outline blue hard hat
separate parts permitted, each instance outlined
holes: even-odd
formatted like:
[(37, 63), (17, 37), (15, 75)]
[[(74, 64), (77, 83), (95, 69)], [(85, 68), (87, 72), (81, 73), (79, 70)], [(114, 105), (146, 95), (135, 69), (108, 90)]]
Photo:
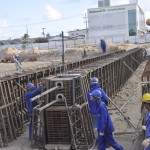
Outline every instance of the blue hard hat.
[(32, 83), (28, 83), (26, 87), (28, 89), (36, 88), (34, 87), (36, 86)]
[(93, 77), (92, 79), (91, 77), (91, 83), (93, 84), (94, 83), (98, 83), (99, 81), (97, 77)]
[(103, 97), (102, 96), (101, 92), (98, 90), (94, 90), (91, 94), (91, 96), (99, 98)]

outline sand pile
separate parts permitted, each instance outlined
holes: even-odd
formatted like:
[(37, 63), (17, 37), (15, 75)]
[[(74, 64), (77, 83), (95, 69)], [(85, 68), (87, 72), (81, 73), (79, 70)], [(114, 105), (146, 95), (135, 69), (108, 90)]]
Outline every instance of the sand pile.
[(21, 51), (15, 48), (7, 48), (1, 52), (3, 52), (3, 54), (10, 55), (11, 55), (11, 56), (15, 54), (19, 54), (20, 52)]
[(107, 47), (107, 52), (111, 52), (116, 51), (118, 50), (118, 46), (110, 41), (109, 40), (105, 40)]
[(85, 50), (87, 54), (91, 52), (92, 52), (96, 51), (97, 53), (97, 47), (94, 45), (84, 45), (79, 47), (73, 48), (66, 48), (65, 50), (65, 54), (79, 53), (83, 54)]
[(83, 52), (83, 48), (66, 48), (65, 50), (65, 54), (80, 53)]
[(15, 48), (7, 48), (4, 50), (0, 51), (0, 58), (1, 62), (14, 62), (13, 57), (13, 55), (18, 54), (21, 52), (21, 51)]
[(138, 45), (132, 44), (118, 44), (118, 49), (120, 50), (124, 50), (128, 51), (135, 48), (140, 47)]

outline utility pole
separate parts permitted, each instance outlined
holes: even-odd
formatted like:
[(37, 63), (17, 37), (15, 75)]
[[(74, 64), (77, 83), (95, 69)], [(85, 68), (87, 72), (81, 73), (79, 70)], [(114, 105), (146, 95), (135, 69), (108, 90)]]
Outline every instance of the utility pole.
[(45, 39), (45, 32), (43, 31), (47, 28), (42, 28), (43, 32), (42, 33)]
[(26, 32), (28, 36), (28, 26), (26, 24)]
[(29, 43), (29, 39), (28, 30), (28, 26), (26, 24), (26, 29), (27, 39), (27, 43)]
[(83, 16), (84, 22), (86, 25), (86, 41), (88, 38), (88, 18), (86, 12), (84, 18)]
[(62, 58), (63, 70), (64, 72), (64, 35), (63, 30), (61, 35), (62, 37)]

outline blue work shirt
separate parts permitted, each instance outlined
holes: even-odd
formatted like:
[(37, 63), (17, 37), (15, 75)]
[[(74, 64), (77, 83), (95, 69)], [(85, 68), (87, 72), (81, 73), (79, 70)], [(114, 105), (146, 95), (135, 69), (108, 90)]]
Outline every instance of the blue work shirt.
[(146, 137), (149, 138), (150, 138), (150, 113), (149, 111), (146, 115)]
[(97, 108), (97, 126), (98, 124), (97, 129), (98, 133), (100, 133), (100, 132), (105, 134), (106, 133), (111, 133), (115, 131), (115, 129), (112, 122), (110, 115), (106, 106), (104, 102), (100, 100), (97, 105), (96, 110)]
[(101, 46), (103, 53), (106, 53), (106, 44), (104, 40), (101, 40)]
[(93, 101), (91, 96), (90, 96), (93, 91), (95, 90), (99, 90), (100, 91), (102, 96), (101, 99), (107, 106), (109, 99), (107, 95), (106, 94), (103, 89), (101, 89), (99, 84), (97, 83), (93, 84), (92, 84), (89, 92), (88, 93), (88, 102), (90, 110), (90, 111), (92, 114), (96, 114), (96, 103)]
[(32, 98), (39, 94), (40, 94), (41, 90), (42, 92), (42, 87), (41, 86), (32, 91), (27, 91), (25, 94), (25, 100), (27, 105), (28, 113), (28, 118), (30, 114), (31, 115), (32, 114), (32, 110), (37, 104), (37, 102), (35, 101), (32, 102), (31, 99)]

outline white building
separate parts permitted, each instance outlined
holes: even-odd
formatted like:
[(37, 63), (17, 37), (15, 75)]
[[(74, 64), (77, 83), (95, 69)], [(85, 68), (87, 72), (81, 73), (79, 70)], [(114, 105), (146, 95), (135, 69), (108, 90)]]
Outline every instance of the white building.
[(97, 8), (88, 9), (88, 16), (89, 40), (92, 41), (99, 39), (109, 39), (122, 38), (126, 38), (132, 36), (140, 35), (144, 34), (146, 30), (145, 23), (144, 13), (140, 7), (137, 4), (133, 3), (135, 4), (130, 4), (114, 6), (101, 7)]
[(138, 4), (138, 0), (129, 0), (129, 3), (132, 4)]
[(110, 0), (98, 0), (98, 7), (110, 6)]
[(86, 36), (86, 34), (88, 30), (89, 29), (76, 29), (78, 30), (70, 31), (68, 32), (68, 36), (72, 37), (85, 36)]

